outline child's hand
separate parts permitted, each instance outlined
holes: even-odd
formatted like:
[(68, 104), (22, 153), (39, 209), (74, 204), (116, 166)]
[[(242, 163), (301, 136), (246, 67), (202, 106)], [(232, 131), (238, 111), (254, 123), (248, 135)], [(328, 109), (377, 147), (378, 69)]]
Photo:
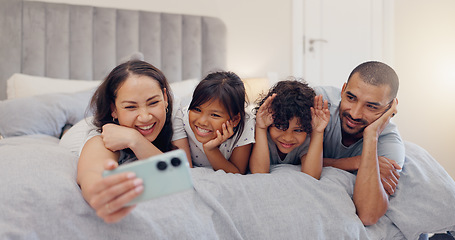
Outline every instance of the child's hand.
[(276, 94), (272, 94), (272, 95), (268, 97), (260, 107), (257, 112), (256, 115), (256, 128), (260, 128), (265, 129), (269, 127), (273, 122), (273, 114), (271, 111), (271, 104), (273, 100), (276, 96)]
[(127, 148), (128, 148), (137, 141), (139, 137), (143, 137), (138, 131), (132, 128), (127, 127), (114, 124), (105, 124), (102, 128), (102, 134), (101, 134), (105, 147), (113, 152)]
[(312, 127), (314, 132), (323, 133), (330, 119), (330, 112), (328, 109), (328, 101), (323, 99), (322, 95), (319, 95), (314, 98), (314, 107), (311, 108), (312, 120)]
[(221, 134), (219, 130), (216, 131), (217, 137), (209, 141), (203, 145), (205, 151), (206, 150), (211, 150), (215, 148), (217, 148), (224, 142), (228, 139), (234, 134), (234, 130), (233, 129), (234, 127), (231, 121), (230, 120), (225, 123), (222, 124), (222, 132)]

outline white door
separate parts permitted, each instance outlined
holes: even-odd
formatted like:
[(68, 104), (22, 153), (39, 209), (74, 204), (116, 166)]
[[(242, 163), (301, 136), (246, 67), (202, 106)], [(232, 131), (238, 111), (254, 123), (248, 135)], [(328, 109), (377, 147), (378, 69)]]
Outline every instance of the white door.
[[(294, 0), (294, 31), (299, 28), (298, 22), (301, 21), (302, 32), (294, 32), (294, 46), (293, 67), (294, 75), (302, 77), (312, 85), (330, 85), (340, 87), (347, 79), (353, 68), (364, 61), (373, 60), (383, 61), (391, 65), (392, 59), (390, 55), (392, 38), (393, 11), (393, 4), (386, 0)], [(300, 11), (301, 16), (295, 15)], [(303, 35), (301, 39), (299, 35)]]

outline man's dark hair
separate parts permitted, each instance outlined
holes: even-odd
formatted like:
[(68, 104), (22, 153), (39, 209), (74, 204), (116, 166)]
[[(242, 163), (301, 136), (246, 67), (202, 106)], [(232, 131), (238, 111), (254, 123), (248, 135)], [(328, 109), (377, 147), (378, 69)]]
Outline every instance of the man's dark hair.
[(390, 95), (391, 99), (396, 98), (399, 86), (399, 80), (397, 75), (395, 71), (391, 67), (384, 63), (375, 61), (368, 61), (370, 62), (365, 62), (357, 66), (350, 74), (348, 79), (347, 84), (349, 84), (349, 80), (355, 73), (359, 73), (361, 79), (366, 83), (376, 86), (384, 85), (388, 85), (391, 90)]

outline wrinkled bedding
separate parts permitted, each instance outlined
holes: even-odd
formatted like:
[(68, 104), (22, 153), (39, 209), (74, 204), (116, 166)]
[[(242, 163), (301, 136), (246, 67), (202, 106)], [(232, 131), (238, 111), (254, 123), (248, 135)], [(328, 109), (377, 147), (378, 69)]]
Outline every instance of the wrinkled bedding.
[(391, 197), (389, 211), (374, 226), (364, 227), (357, 216), (351, 199), (355, 178), (353, 174), (333, 168), (324, 168), (319, 181), (299, 171), (299, 166), (281, 165), (273, 167), (270, 174), (238, 175), (205, 168), (191, 168), (195, 189), (139, 204), (128, 216), (118, 223), (108, 224), (103, 222), (83, 199), (76, 181), (77, 156), (65, 148), (59, 146), (57, 138), (41, 135), (24, 136), (0, 140), (0, 175), (3, 181), (0, 191), (0, 239), (7, 239), (123, 239), (417, 239), (420, 233), (455, 230), (455, 183), (438, 163), (423, 148), (411, 143), (406, 143), (406, 160), (396, 193)]

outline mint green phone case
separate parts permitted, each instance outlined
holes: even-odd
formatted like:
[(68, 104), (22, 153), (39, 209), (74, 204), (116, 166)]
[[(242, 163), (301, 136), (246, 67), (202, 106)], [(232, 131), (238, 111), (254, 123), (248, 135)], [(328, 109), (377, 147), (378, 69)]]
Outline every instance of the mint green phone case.
[(137, 177), (143, 180), (144, 189), (143, 193), (127, 204), (127, 206), (151, 199), (194, 188), (191, 176), (189, 164), (185, 153), (182, 149), (178, 149), (148, 158), (143, 160), (139, 160), (132, 163), (124, 164), (113, 170), (107, 170), (103, 172), (103, 177), (123, 172), (135, 172)]

